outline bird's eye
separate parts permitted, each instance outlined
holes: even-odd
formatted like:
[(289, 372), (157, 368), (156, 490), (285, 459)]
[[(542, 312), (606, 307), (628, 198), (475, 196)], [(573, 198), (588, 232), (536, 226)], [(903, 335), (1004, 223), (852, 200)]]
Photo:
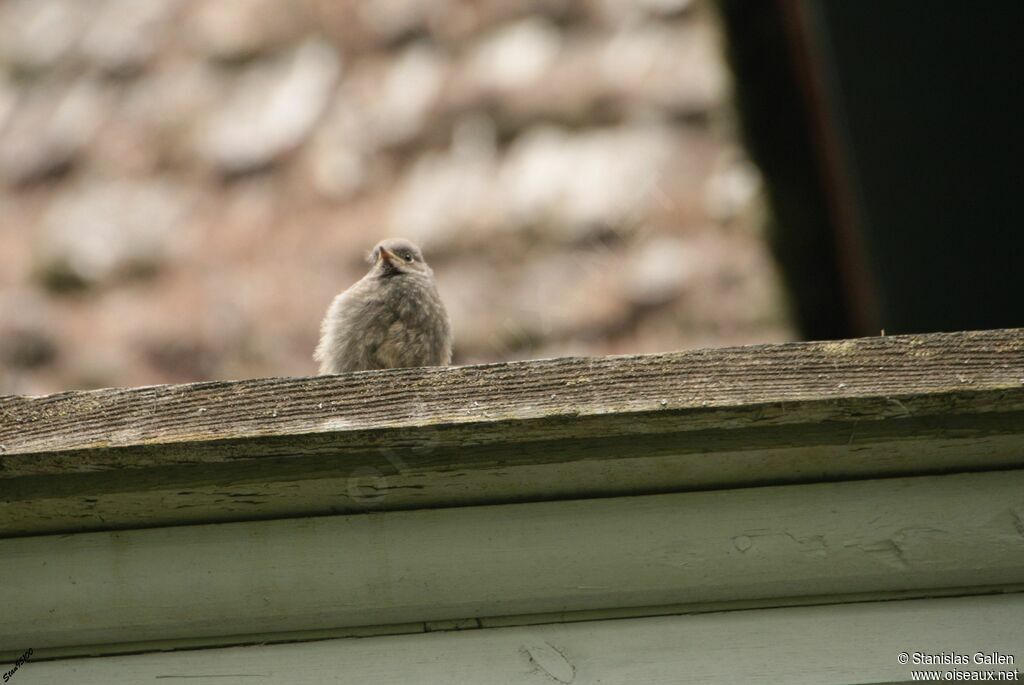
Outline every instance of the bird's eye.
[(405, 252), (407, 253), (404, 253), (403, 257), (406, 262), (411, 262), (413, 261), (413, 257), (411, 253)]

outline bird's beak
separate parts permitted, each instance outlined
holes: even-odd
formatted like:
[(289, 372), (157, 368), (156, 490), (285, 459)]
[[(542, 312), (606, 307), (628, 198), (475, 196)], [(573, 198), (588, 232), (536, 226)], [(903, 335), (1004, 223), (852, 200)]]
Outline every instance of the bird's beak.
[(384, 262), (390, 265), (394, 265), (398, 258), (391, 252), (385, 248), (381, 247), (380, 250), (380, 259)]

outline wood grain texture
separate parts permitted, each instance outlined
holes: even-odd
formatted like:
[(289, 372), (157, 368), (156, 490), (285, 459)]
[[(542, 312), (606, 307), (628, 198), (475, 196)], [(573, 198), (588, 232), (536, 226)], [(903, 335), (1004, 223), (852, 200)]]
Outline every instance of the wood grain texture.
[(738, 683), (785, 683), (789, 685), (892, 685), (911, 682), (911, 667), (898, 664), (898, 652), (999, 652), (1017, 657), (1015, 666), (960, 666), (959, 670), (1019, 669), (1024, 652), (1024, 595), (902, 601), (733, 612), (380, 637), (43, 662), (28, 662), (15, 676), (21, 685), (177, 682), (241, 685), (264, 682), (321, 685), (331, 683), (527, 685), (621, 683), (731, 685)]
[(1024, 329), (703, 350), (651, 356), (547, 360), (485, 366), (364, 372), (332, 377), (262, 380), (78, 392), (38, 398), (0, 397), (0, 536), (581, 497), (625, 495), (738, 486), (1021, 467), (1024, 455)]
[(602, 609), (759, 600), (787, 603), (792, 597), (847, 596), (886, 592), (986, 592), (1024, 582), (1024, 471), (1018, 471), (757, 488), (637, 497), (456, 508), (0, 540), (0, 585), (5, 591), (0, 651), (178, 639), (296, 631)]
[[(685, 428), (741, 426), (756, 418), (761, 424), (850, 416), (844, 400), (876, 400), (854, 404), (875, 418), (906, 414), (894, 400), (937, 394), (977, 405), (979, 393), (998, 391), (1020, 405), (1024, 371), (1024, 329), (872, 338), (838, 342), (800, 343), (705, 350), (635, 357), (571, 358), (466, 367), (405, 369), (312, 378), (289, 378), (75, 392), (37, 398), (7, 397), (0, 401), (0, 444), (4, 445), (3, 465), (7, 475), (23, 475), (33, 462), (16, 457), (66, 451), (283, 437), (295, 445), (300, 437), (369, 432), (355, 441), (378, 447), (373, 431), (443, 425), (501, 426), (503, 430), (483, 433), (477, 441), (507, 440), (510, 435), (537, 438), (589, 435), (577, 429), (577, 418), (615, 414), (628, 418), (685, 414)], [(788, 417), (781, 404), (808, 402), (820, 405), (813, 414)], [(645, 432), (643, 423), (628, 432), (628, 420), (609, 425), (608, 433)], [(96, 467), (81, 461), (63, 464), (63, 470)], [(748, 412), (718, 414), (715, 409), (748, 408)], [(391, 440), (414, 437), (412, 432), (392, 435)], [(235, 455), (215, 450), (224, 461)], [(549, 427), (531, 426), (533, 420)]]

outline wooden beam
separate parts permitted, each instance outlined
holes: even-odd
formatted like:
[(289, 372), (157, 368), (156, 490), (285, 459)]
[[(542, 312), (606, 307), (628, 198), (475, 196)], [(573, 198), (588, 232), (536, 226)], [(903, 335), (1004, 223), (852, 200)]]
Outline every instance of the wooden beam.
[[(763, 426), (849, 418), (851, 404), (871, 411), (872, 419), (907, 415), (891, 398), (961, 395), (977, 412), (995, 408), (978, 400), (977, 393), (1019, 391), (1024, 381), (1024, 329), (872, 338), (834, 342), (750, 346), (632, 357), (569, 358), (477, 366), (360, 372), (330, 377), (273, 379), (74, 392), (38, 398), (6, 397), (0, 405), (0, 439), (4, 447), (5, 477), (168, 463), (164, 453), (136, 449), (144, 446), (192, 445), (198, 448), (190, 459), (225, 462), (238, 458), (257, 458), (254, 449), (268, 443), (246, 442), (241, 455), (229, 448), (238, 440), (285, 438), (293, 449), (316, 436), (353, 435), (344, 447), (380, 448), (376, 434), (386, 429), (416, 429), (431, 426), (472, 426), (477, 442), (593, 436), (578, 427), (580, 418), (620, 415), (602, 434), (640, 434), (659, 429), (669, 416), (685, 413), (682, 429), (738, 427), (755, 420)], [(813, 404), (814, 412), (789, 416), (779, 404)], [(133, 448), (134, 461), (118, 463), (113, 448)], [(436, 441), (431, 447), (463, 446), (459, 434)], [(59, 459), (59, 454), (92, 449), (78, 461)], [(649, 415), (655, 425), (630, 426), (635, 419)]]
[[(648, 683), (652, 685), (761, 682), (794, 685), (891, 685), (911, 682), (911, 670), (1019, 670), (1024, 648), (1024, 595), (1004, 596), (885, 602), (706, 614), (322, 641), (267, 646), (157, 653), (98, 659), (74, 659), (24, 664), (14, 678), (22, 685), (74, 682), (78, 685), (106, 685), (113, 682), (204, 682), (245, 685), (257, 682), (325, 684), (330, 683), (475, 683), (479, 685), (532, 685), (538, 683)], [(1016, 665), (919, 666), (899, 664), (898, 653), (905, 652), (974, 654), (995, 652), (1016, 657)]]
[(855, 597), (866, 593), (915, 592), (927, 595), (952, 588), (977, 594), (1024, 583), (1024, 471), (1001, 472), (772, 487), (638, 497), (456, 508), (0, 540), (0, 586), (5, 589), (0, 651), (47, 648), (239, 635), (587, 610), (762, 600), (786, 603), (795, 597)]
[(738, 486), (1021, 467), (1024, 458), (1024, 329), (703, 350), (650, 356), (547, 360), (485, 366), (364, 372), (332, 377), (276, 379), (77, 392), (38, 398), (0, 397), (0, 536), (6, 536), (489, 503), (682, 491)]

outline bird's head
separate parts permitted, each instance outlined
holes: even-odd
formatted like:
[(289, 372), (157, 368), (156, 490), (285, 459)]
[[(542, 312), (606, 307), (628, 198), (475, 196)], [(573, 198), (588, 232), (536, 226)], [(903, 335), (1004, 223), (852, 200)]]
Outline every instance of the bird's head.
[(415, 274), (432, 275), (432, 271), (425, 261), (421, 251), (416, 245), (407, 240), (399, 238), (385, 239), (377, 244), (370, 253), (368, 259), (372, 266), (372, 271), (383, 277), (387, 277), (402, 274)]

